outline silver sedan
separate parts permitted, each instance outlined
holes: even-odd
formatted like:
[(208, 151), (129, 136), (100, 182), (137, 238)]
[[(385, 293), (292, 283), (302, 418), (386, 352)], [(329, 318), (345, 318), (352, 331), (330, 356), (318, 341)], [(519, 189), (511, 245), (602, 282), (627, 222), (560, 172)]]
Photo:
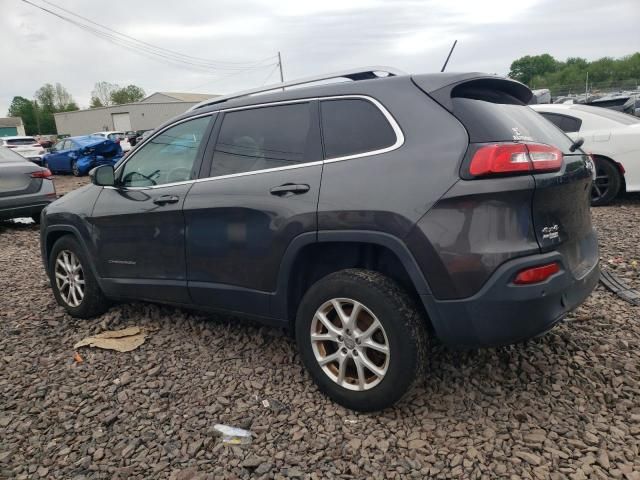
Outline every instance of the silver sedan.
[(31, 217), (34, 221), (39, 222), (40, 214), (43, 208), (56, 199), (56, 193), (51, 172), (46, 168), (40, 167), (16, 153), (5, 147), (0, 147), (0, 220), (22, 217)]

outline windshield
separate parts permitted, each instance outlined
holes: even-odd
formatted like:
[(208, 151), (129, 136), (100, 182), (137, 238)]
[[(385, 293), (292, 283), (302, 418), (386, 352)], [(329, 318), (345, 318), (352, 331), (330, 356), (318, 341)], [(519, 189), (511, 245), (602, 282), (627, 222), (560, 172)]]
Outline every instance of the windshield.
[(0, 146), (0, 163), (5, 162), (13, 162), (20, 161), (22, 162), (27, 161), (25, 158), (18, 154), (5, 147)]
[(606, 118), (620, 124), (625, 125), (631, 125), (640, 123), (640, 118), (635, 117), (624, 113), (609, 109), (601, 107), (596, 107), (581, 105), (575, 105), (572, 109), (583, 111)]

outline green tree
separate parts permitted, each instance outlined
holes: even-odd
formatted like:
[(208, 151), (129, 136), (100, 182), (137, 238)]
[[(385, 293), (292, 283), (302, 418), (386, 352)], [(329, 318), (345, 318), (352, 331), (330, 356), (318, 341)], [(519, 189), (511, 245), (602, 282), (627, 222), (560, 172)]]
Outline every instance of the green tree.
[(35, 97), (34, 106), (36, 117), (39, 123), (40, 129), (40, 133), (57, 133), (53, 113), (78, 110), (78, 106), (69, 92), (59, 83), (54, 84), (47, 83), (35, 92)]
[(137, 102), (141, 100), (145, 97), (145, 93), (143, 89), (135, 85), (129, 85), (114, 91), (111, 95), (111, 99), (112, 103), (117, 105)]
[(101, 101), (98, 97), (92, 96), (91, 99), (90, 108), (95, 108), (102, 107), (104, 106)]
[(530, 85), (534, 77), (544, 75), (556, 71), (558, 63), (550, 54), (543, 54), (542, 55), (532, 56), (527, 55), (516, 60), (512, 63), (510, 68), (509, 77), (513, 78), (525, 84)]
[(22, 120), (25, 127), (25, 133), (28, 135), (34, 135), (38, 133), (38, 121), (34, 107), (34, 103), (26, 98), (19, 96), (15, 96), (8, 110), (8, 116), (13, 117), (20, 117)]

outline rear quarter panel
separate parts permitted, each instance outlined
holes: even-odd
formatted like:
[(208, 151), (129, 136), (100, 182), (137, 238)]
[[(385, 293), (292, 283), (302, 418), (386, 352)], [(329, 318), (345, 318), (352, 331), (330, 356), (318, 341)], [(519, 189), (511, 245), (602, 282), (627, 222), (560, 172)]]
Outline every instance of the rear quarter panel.
[(467, 148), (468, 140), (466, 131), (456, 119), (415, 86), (407, 76), (378, 83), (370, 82), (366, 92), (353, 92), (372, 97), (379, 101), (396, 120), (404, 136), (404, 144), (392, 152), (333, 162), (328, 162), (324, 165), (318, 210), (318, 230), (370, 230), (381, 231), (402, 239), (408, 234), (412, 227), (430, 208), (458, 179), (458, 166)]

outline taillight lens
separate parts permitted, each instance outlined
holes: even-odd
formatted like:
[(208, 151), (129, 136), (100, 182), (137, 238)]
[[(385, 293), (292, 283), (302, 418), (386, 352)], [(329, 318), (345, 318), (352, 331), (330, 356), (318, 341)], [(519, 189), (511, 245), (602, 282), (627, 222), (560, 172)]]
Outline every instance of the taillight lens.
[(562, 166), (563, 156), (562, 152), (558, 149), (549, 145), (533, 143), (497, 143), (480, 147), (474, 154), (469, 167), (470, 174), (474, 176), (482, 176), (496, 174), (503, 174), (529, 172), (547, 172), (559, 170)]
[(48, 169), (42, 169), (44, 170), (39, 170), (31, 173), (30, 176), (33, 178), (48, 178), (52, 177), (52, 172)]
[(519, 272), (514, 280), (514, 284), (523, 285), (538, 283), (546, 280), (554, 274), (560, 271), (559, 263), (555, 262), (549, 264), (525, 269)]

